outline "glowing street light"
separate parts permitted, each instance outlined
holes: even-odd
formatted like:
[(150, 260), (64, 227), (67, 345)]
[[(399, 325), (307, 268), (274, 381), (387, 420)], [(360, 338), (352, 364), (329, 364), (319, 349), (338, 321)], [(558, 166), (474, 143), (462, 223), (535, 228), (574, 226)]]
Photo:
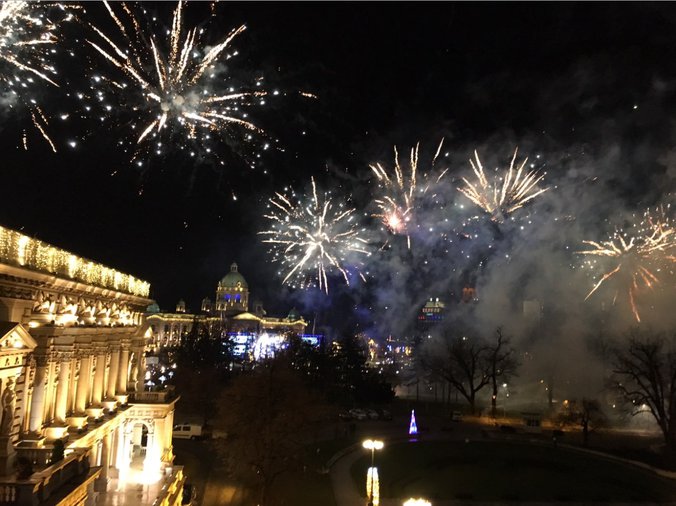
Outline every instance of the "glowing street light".
[(428, 501), (424, 499), (420, 498), (414, 499), (416, 498), (411, 498), (404, 502), (403, 506), (432, 506), (431, 502)]
[(371, 451), (371, 466), (369, 476), (367, 476), (367, 481), (370, 475), (370, 494), (368, 506), (374, 506), (374, 479), (375, 469), (374, 462), (375, 450), (381, 450), (384, 446), (384, 442), (380, 440), (376, 440), (366, 439), (362, 444), (364, 448)]

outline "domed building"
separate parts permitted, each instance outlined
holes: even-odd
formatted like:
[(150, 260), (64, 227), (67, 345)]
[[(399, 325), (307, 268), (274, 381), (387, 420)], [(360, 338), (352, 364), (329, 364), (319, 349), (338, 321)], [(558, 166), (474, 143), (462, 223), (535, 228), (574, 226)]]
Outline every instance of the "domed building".
[(232, 263), (230, 267), (230, 272), (223, 277), (218, 283), (216, 297), (216, 310), (225, 314), (225, 315), (243, 312), (247, 312), (249, 307), (249, 291), (248, 284), (245, 279), (239, 271), (236, 263)]
[(155, 346), (160, 347), (178, 345), (183, 337), (190, 332), (195, 321), (199, 321), (209, 324), (224, 324), (231, 339), (248, 343), (242, 349), (246, 352), (250, 344), (257, 340), (259, 336), (282, 336), (292, 332), (300, 335), (304, 334), (307, 323), (294, 307), (286, 317), (269, 317), (260, 300), (254, 299), (253, 307), (250, 311), (250, 295), (249, 286), (243, 275), (239, 272), (237, 263), (231, 263), (229, 272), (217, 283), (215, 302), (206, 297), (201, 302), (201, 312), (192, 314), (186, 310), (185, 302), (180, 300), (175, 313), (162, 312), (156, 307), (148, 311), (147, 320), (151, 327), (156, 339)]

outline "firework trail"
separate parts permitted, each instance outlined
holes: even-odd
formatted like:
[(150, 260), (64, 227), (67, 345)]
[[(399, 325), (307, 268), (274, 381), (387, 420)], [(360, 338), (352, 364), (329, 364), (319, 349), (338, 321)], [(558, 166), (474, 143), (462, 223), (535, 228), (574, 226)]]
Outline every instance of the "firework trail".
[[(418, 162), (419, 144), (410, 150), (409, 173), (405, 174), (400, 163), (398, 149), (394, 146), (395, 163), (392, 175), (379, 163), (370, 166), (377, 178), (379, 196), (374, 201), (379, 212), (373, 215), (381, 220), (385, 227), (393, 233), (406, 235), (409, 250), (411, 246), (410, 233), (415, 213), (419, 208), (420, 202), (433, 184), (427, 172), (418, 177)], [(432, 162), (433, 169), (443, 145), (443, 139), (439, 145)], [(447, 168), (435, 179), (437, 184), (446, 173)]]
[(515, 169), (515, 164), (518, 148), (514, 152), (509, 168), (502, 177), (497, 176), (491, 181), (487, 178), (477, 152), (474, 152), (475, 160), (469, 159), (477, 181), (471, 182), (463, 177), (465, 186), (457, 189), (466, 197), (490, 216), (492, 221), (500, 224), (512, 213), (549, 189), (536, 186), (544, 178), (544, 174), (540, 176), (537, 171), (524, 171), (527, 162), (527, 158)]
[[(270, 244), (274, 262), (280, 263), (285, 271), (283, 282), (304, 287), (316, 284), (328, 294), (327, 272), (338, 271), (349, 286), (347, 261), (354, 267), (353, 257), (361, 255), (369, 255), (367, 242), (361, 235), (365, 230), (360, 228), (355, 217), (355, 209), (349, 207), (342, 202), (332, 200), (330, 194), (319, 195), (312, 177), (312, 194), (301, 199), (277, 193), (269, 201), (270, 212), (263, 216), (272, 222), (270, 229), (259, 233), (268, 237), (262, 242)], [(365, 279), (362, 273), (355, 267), (360, 276)]]
[[(645, 212), (641, 221), (623, 230), (616, 230), (607, 241), (582, 241), (592, 249), (577, 252), (578, 254), (612, 260), (612, 267), (605, 271), (585, 298), (589, 299), (604, 283), (612, 278), (622, 278), (621, 286), (626, 287), (627, 296), (633, 315), (637, 322), (641, 321), (636, 302), (637, 297), (641, 289), (653, 290), (661, 281), (661, 277), (672, 275), (676, 259), (676, 234), (669, 216), (670, 205), (653, 211), (649, 210)], [(586, 262), (589, 267), (595, 267), (595, 262), (591, 261)]]
[(222, 136), (235, 130), (245, 132), (244, 140), (252, 140), (252, 134), (261, 134), (262, 130), (249, 120), (246, 110), (249, 106), (264, 105), (267, 92), (259, 90), (251, 91), (238, 88), (226, 73), (223, 61), (235, 56), (237, 52), (228, 53), (232, 41), (247, 28), (243, 25), (233, 30), (219, 43), (212, 46), (201, 46), (200, 35), (204, 32), (195, 28), (184, 30), (183, 10), (185, 1), (179, 1), (174, 11), (171, 27), (164, 42), (157, 34), (151, 33), (148, 40), (139, 20), (127, 4), (103, 2), (118, 31), (115, 37), (92, 25), (98, 40), (87, 41), (117, 73), (116, 77), (98, 75), (98, 68), (94, 68), (93, 86), (106, 85), (122, 105), (115, 108), (108, 104), (108, 98), (103, 91), (95, 90), (97, 100), (102, 103), (107, 114), (119, 108), (134, 115), (130, 133), (135, 159), (143, 152), (161, 154), (163, 149), (161, 135), (165, 129), (172, 136), (180, 137), (184, 142), (179, 145), (185, 149), (188, 142), (197, 144), (204, 155), (211, 153), (210, 140), (215, 136)]
[[(54, 152), (56, 148), (47, 131), (49, 123), (47, 117), (40, 106), (36, 94), (39, 89), (37, 83), (45, 83), (58, 88), (58, 73), (52, 61), (58, 39), (58, 31), (61, 22), (73, 20), (72, 5), (53, 3), (43, 3), (11, 0), (0, 2), (0, 98), (10, 106), (17, 101), (24, 105), (30, 112), (32, 123)], [(27, 137), (24, 131), (23, 144), (27, 150)]]

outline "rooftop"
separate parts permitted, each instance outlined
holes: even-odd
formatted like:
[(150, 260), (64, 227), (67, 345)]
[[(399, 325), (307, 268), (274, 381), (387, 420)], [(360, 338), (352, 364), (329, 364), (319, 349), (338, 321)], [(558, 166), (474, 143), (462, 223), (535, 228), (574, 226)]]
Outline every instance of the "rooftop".
[(76, 255), (10, 229), (0, 226), (0, 262), (82, 282), (104, 288), (111, 289), (142, 297), (148, 297), (150, 289), (150, 284), (134, 277)]

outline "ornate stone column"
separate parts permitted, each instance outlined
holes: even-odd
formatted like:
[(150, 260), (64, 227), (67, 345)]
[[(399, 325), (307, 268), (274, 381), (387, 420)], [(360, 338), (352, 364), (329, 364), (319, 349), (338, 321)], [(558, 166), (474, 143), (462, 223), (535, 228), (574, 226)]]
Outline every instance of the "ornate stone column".
[(66, 410), (68, 414), (75, 412), (75, 403), (76, 397), (77, 383), (76, 379), (77, 377), (76, 373), (78, 365), (78, 360), (73, 352), (71, 361), (71, 365), (70, 372), (71, 370), (70, 381), (68, 391), (67, 406)]
[(48, 364), (48, 357), (43, 354), (35, 354), (36, 368), (33, 384), (33, 389), (30, 408), (29, 425), (29, 431), (34, 434), (41, 434), (42, 426), (44, 422), (46, 383), (47, 370)]
[(117, 387), (117, 394), (127, 394), (127, 384), (129, 364), (129, 349), (127, 346), (123, 346), (120, 357), (120, 362), (118, 374)]
[(119, 348), (115, 349), (111, 349), (111, 358), (110, 367), (108, 375), (106, 398), (108, 400), (115, 400), (116, 388), (118, 374), (120, 358), (120, 353)]
[(59, 364), (59, 373), (56, 393), (55, 410), (55, 418), (57, 423), (64, 424), (66, 420), (67, 403), (70, 384), (71, 362), (71, 354), (58, 354)]
[(89, 354), (85, 351), (80, 360), (80, 367), (77, 386), (75, 405), (75, 413), (82, 416), (85, 412), (91, 379), (91, 359)]
[(106, 366), (107, 357), (106, 355), (105, 348), (98, 348), (97, 350), (96, 367), (93, 388), (93, 404), (100, 407), (104, 397), (104, 377)]

